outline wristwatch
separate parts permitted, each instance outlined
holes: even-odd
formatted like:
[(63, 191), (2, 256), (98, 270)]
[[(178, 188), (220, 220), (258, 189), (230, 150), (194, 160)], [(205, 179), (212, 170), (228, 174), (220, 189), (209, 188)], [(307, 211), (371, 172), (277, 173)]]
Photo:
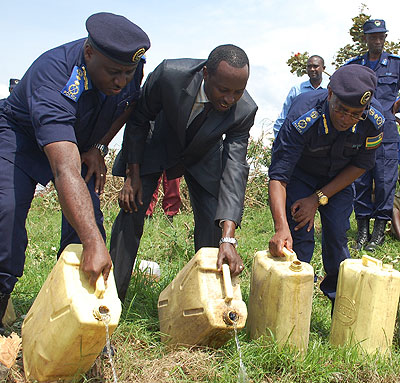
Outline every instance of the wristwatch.
[(93, 147), (98, 149), (100, 152), (102, 156), (103, 157), (104, 157), (108, 154), (108, 150), (109, 150), (107, 145), (96, 143), (98, 144), (94, 144)]
[(315, 193), (318, 197), (319, 206), (320, 205), (325, 206), (328, 202), (328, 197), (326, 195), (325, 196), (321, 190), (316, 190)]
[(222, 237), (219, 242), (219, 246), (220, 245), (223, 243), (228, 243), (232, 244), (236, 249), (238, 244), (238, 243), (236, 239), (232, 237)]

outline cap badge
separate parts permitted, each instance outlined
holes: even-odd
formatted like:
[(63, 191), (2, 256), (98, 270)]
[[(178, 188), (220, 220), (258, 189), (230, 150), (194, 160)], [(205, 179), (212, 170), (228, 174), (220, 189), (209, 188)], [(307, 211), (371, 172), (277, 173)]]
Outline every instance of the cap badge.
[(377, 20), (374, 21), (376, 22), (374, 22), (377, 27), (378, 25), (378, 28), (381, 24), (381, 21)]
[(361, 98), (360, 103), (361, 105), (365, 105), (370, 99), (372, 95), (371, 91), (366, 91)]
[(137, 63), (140, 59), (145, 53), (145, 48), (140, 48), (140, 49), (136, 51), (132, 58), (132, 62), (135, 63)]

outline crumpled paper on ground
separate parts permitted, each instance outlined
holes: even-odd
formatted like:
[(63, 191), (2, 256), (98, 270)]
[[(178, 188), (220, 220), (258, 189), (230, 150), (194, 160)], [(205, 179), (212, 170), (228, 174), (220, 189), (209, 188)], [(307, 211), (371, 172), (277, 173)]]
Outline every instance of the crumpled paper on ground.
[(19, 351), (21, 347), (22, 339), (17, 334), (13, 332), (9, 337), (0, 336), (0, 362), (9, 369), (13, 366), (16, 360)]

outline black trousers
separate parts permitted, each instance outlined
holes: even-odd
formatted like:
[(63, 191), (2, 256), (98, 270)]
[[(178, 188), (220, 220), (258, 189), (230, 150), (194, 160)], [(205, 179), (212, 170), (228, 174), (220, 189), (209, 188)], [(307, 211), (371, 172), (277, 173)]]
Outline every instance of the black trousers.
[[(119, 298), (124, 301), (130, 282), (133, 266), (135, 261), (144, 227), (145, 214), (157, 185), (161, 172), (147, 175), (141, 177), (143, 192), (142, 198), (144, 202), (142, 206), (138, 205), (138, 212), (126, 213), (121, 209), (113, 225), (111, 234), (110, 245), (110, 253), (114, 267), (114, 275), (118, 292)], [(184, 176), (188, 187), (195, 223), (194, 233), (195, 251), (203, 247), (217, 247), (222, 234), (221, 228), (215, 224), (215, 215), (218, 199), (205, 189), (186, 171)]]

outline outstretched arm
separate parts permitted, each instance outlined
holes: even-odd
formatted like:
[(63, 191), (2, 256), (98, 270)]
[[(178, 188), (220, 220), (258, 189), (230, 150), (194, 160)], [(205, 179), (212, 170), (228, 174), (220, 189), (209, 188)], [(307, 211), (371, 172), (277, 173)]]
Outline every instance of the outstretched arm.
[(87, 274), (90, 284), (94, 285), (102, 272), (106, 281), (112, 265), (111, 260), (103, 239), (95, 221), (93, 207), (90, 195), (84, 180), (81, 176), (81, 161), (79, 152), (76, 144), (66, 141), (54, 142), (44, 146), (44, 151), (48, 158), (52, 170), (59, 199), (63, 212), (68, 221), (76, 231), (82, 243), (83, 247), (81, 266), (82, 270)]

